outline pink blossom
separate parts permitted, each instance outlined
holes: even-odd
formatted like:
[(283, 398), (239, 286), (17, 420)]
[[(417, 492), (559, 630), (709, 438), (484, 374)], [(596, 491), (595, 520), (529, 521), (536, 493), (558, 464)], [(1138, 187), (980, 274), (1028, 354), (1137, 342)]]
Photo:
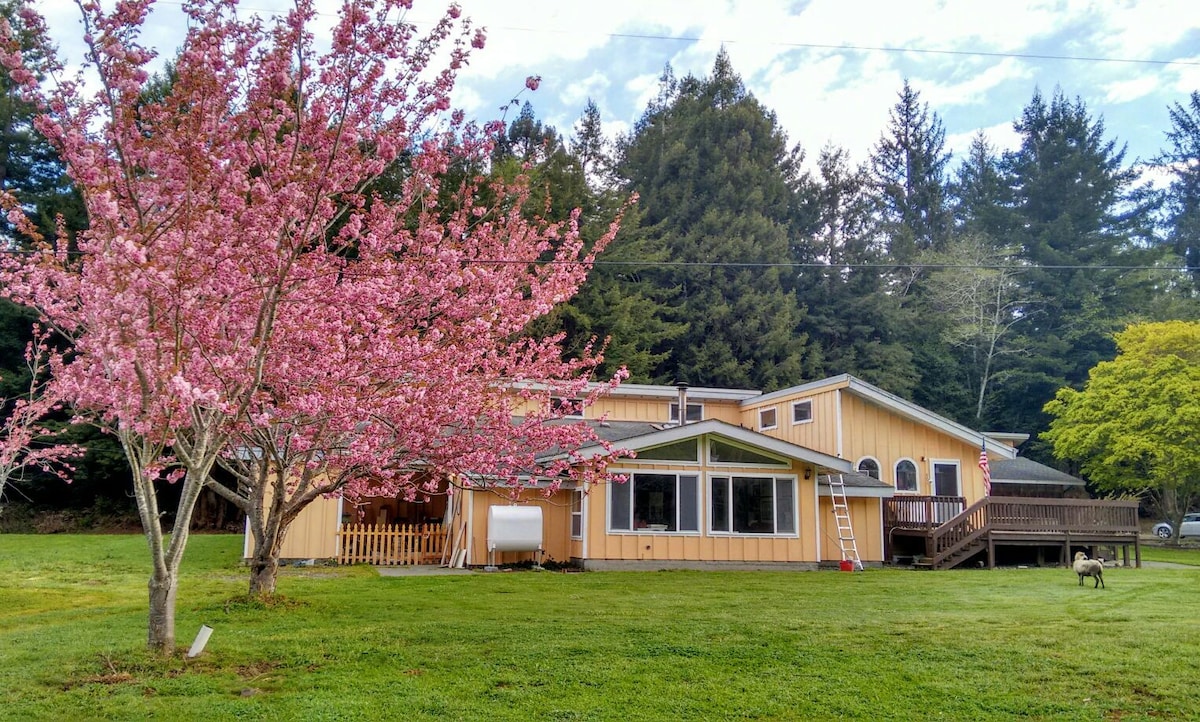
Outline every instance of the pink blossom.
[(525, 87), (531, 91), (536, 91), (540, 85), (541, 79), (541, 75), (531, 75), (526, 78), (525, 83)]

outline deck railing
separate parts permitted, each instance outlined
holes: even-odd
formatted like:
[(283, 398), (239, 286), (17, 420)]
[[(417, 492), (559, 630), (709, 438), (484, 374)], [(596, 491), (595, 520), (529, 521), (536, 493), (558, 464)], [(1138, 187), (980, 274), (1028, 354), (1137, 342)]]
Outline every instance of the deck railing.
[(965, 507), (965, 498), (957, 496), (896, 496), (886, 500), (885, 507), (885, 527), (892, 528), (924, 529), (931, 530), (961, 513)]
[(395, 566), (437, 564), (441, 562), (446, 533), (445, 526), (438, 524), (342, 524), (338, 534), (338, 564), (364, 563), (385, 566)]

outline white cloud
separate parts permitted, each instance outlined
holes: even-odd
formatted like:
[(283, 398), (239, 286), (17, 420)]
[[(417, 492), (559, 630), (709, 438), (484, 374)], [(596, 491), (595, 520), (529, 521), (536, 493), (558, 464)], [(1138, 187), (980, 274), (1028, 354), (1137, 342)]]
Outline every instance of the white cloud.
[(1137, 100), (1153, 93), (1161, 86), (1158, 76), (1146, 75), (1126, 80), (1110, 83), (1103, 86), (1105, 94), (1105, 101), (1109, 103), (1125, 103)]

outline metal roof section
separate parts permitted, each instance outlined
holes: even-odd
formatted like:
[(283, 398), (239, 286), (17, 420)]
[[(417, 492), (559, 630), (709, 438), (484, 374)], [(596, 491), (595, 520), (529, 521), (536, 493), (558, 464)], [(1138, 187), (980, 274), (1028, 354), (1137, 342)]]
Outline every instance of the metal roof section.
[[(890, 498), (896, 494), (893, 487), (869, 475), (854, 471), (841, 473), (843, 479), (847, 497)], [(817, 477), (818, 485), (826, 488), (830, 487), (830, 475), (824, 474)], [(824, 492), (825, 496), (829, 496), (828, 492)]]
[[(675, 386), (622, 383), (606, 394), (608, 397), (643, 398), (661, 398), (674, 400), (679, 398), (679, 388)], [(729, 401), (738, 402), (763, 395), (761, 391), (749, 389), (733, 389), (706, 387), (689, 387), (687, 389), (688, 400)]]
[(993, 483), (1002, 483), (1032, 485), (1039, 485), (1072, 486), (1083, 487), (1086, 483), (1078, 478), (1032, 460), (1022, 457), (1012, 459), (1000, 460), (990, 463), (991, 474)]
[[(988, 433), (976, 431), (848, 374), (845, 374), (788, 388), (759, 397), (742, 401), (741, 406), (757, 405), (764, 401), (771, 401), (823, 391), (843, 388), (861, 398), (889, 409), (902, 416), (938, 430), (950, 436), (971, 444), (980, 444), (983, 438), (988, 437)], [(1004, 459), (1016, 458), (1016, 450), (1005, 441), (996, 439), (988, 452)]]
[[(643, 422), (589, 422), (601, 438), (619, 449), (635, 451), (704, 435), (715, 435), (790, 458), (810, 463), (835, 472), (850, 473), (853, 465), (848, 461), (716, 419), (681, 425), (650, 424)], [(589, 445), (578, 450), (577, 454), (584, 458), (592, 458), (606, 453), (601, 445)]]

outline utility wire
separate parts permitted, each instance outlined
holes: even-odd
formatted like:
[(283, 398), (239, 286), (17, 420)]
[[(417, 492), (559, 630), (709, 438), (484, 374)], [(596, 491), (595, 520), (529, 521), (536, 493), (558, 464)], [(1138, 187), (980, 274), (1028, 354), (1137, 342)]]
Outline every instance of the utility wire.
[[(497, 26), (482, 26), (489, 31), (506, 31), (547, 35), (601, 35), (614, 39), (647, 40), (665, 42), (709, 42), (727, 44), (752, 44), (787, 48), (863, 52), (910, 53), (919, 54), (1080, 62), (1090, 62), (1168, 66), (1187, 66), (1200, 67), (1200, 61), (1181, 59), (1172, 60), (1127, 58), (1098, 56), (1082, 56), (1010, 52), (936, 49), (898, 46), (878, 46), (847, 44), (830, 44), (735, 38), (709, 38), (702, 36), (681, 36), (646, 33), (600, 33), (576, 30), (501, 25)], [(283, 16), (287, 11), (241, 6), (240, 10), (274, 16)], [(158, 4), (182, 7), (182, 0), (159, 0)], [(433, 25), (432, 21), (410, 21), (416, 25)], [(336, 17), (335, 13), (317, 12), (317, 16)]]

